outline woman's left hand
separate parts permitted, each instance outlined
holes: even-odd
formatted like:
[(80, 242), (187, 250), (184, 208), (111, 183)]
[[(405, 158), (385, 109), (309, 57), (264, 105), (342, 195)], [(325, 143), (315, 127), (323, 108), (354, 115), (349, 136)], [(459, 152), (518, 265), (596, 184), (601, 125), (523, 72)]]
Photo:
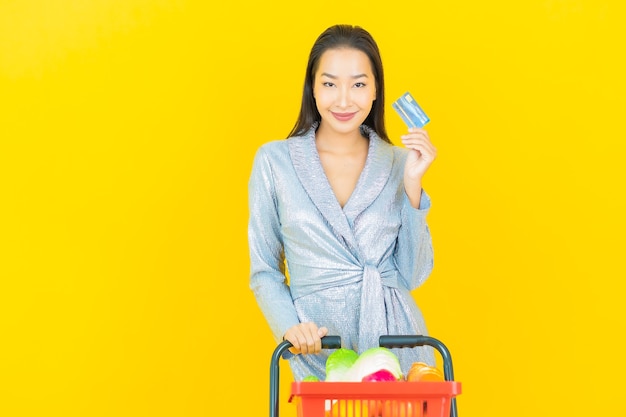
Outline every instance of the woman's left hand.
[(421, 186), (422, 178), (436, 157), (437, 151), (431, 142), (426, 130), (422, 128), (410, 128), (408, 133), (401, 136), (401, 140), (404, 146), (410, 150), (405, 165), (404, 180), (406, 191), (412, 201), (418, 200), (421, 193)]
[(421, 181), (421, 179), (435, 158), (437, 153), (436, 149), (432, 144), (426, 130), (422, 128), (410, 128), (408, 134), (401, 136), (402, 143), (407, 148), (412, 150), (407, 157), (405, 168), (405, 180), (413, 181)]

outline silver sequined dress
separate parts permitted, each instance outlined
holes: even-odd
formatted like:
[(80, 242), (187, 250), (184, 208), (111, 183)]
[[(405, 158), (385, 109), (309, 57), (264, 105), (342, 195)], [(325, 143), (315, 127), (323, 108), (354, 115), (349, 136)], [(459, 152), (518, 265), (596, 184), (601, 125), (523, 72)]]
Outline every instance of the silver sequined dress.
[[(287, 329), (300, 322), (312, 321), (329, 329), (329, 334), (342, 336), (342, 346), (360, 352), (378, 345), (378, 336), (384, 334), (427, 334), (424, 319), (410, 292), (426, 280), (433, 268), (433, 253), (430, 233), (426, 221), (431, 199), (423, 191), (419, 210), (412, 207), (404, 191), (403, 174), (407, 150), (384, 142), (369, 128), (363, 125), (362, 132), (370, 139), (367, 159), (353, 194), (343, 208), (339, 204), (325, 175), (316, 149), (314, 127), (305, 135), (269, 142), (260, 147), (255, 157), (249, 183), (249, 223), (248, 232), (251, 267), (250, 286), (278, 344)], [(310, 374), (324, 380), (326, 358), (331, 351), (324, 350), (320, 355), (288, 355), (294, 378), (298, 381)], [(431, 348), (395, 349), (405, 374), (413, 362), (418, 361), (435, 364)], [(289, 279), (285, 277), (285, 258)]]

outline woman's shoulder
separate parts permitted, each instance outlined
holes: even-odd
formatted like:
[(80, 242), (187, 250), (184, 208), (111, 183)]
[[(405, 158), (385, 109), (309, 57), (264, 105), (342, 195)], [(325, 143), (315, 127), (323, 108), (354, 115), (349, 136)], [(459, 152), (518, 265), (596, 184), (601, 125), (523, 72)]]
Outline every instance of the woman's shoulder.
[(398, 145), (381, 140), (383, 139), (378, 139), (378, 145), (383, 149), (388, 149), (384, 152), (391, 152), (395, 161), (403, 162), (408, 154), (408, 149)]
[(273, 155), (282, 154), (287, 151), (288, 147), (288, 139), (274, 139), (276, 140), (271, 140), (260, 145), (257, 150), (257, 154)]
[(408, 152), (406, 148), (397, 145), (391, 142), (384, 140), (376, 133), (374, 129), (366, 125), (362, 125), (361, 128), (362, 133), (372, 141), (376, 142), (376, 146), (379, 150), (387, 153), (390, 152), (393, 154), (395, 159), (401, 159), (405, 158)]
[(296, 142), (305, 141), (309, 138), (311, 134), (314, 134), (314, 130), (309, 131), (304, 134), (291, 136), (284, 139), (277, 139), (271, 140), (261, 145), (257, 151), (259, 153), (264, 153), (272, 155), (278, 154), (278, 155), (282, 156), (286, 153), (289, 153), (290, 142)]
[(389, 145), (392, 147), (394, 154), (397, 158), (405, 158), (407, 155), (409, 151), (407, 148), (393, 144)]

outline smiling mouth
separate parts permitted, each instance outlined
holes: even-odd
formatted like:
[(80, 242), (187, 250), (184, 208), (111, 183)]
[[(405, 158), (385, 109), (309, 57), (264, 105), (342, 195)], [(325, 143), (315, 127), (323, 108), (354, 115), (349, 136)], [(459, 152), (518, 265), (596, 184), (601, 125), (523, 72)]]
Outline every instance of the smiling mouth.
[(346, 121), (352, 119), (356, 113), (338, 113), (332, 112), (333, 116), (337, 119), (341, 121)]

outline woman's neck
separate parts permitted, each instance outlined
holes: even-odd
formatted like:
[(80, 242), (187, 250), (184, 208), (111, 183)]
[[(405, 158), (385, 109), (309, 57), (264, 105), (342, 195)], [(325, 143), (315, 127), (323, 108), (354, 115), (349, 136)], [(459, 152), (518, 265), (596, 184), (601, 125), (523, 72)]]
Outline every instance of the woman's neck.
[(352, 153), (356, 151), (361, 150), (367, 145), (368, 140), (361, 134), (360, 129), (346, 133), (342, 133), (325, 129), (321, 125), (316, 134), (316, 146), (319, 152), (320, 151), (330, 152), (339, 154), (348, 153)]

